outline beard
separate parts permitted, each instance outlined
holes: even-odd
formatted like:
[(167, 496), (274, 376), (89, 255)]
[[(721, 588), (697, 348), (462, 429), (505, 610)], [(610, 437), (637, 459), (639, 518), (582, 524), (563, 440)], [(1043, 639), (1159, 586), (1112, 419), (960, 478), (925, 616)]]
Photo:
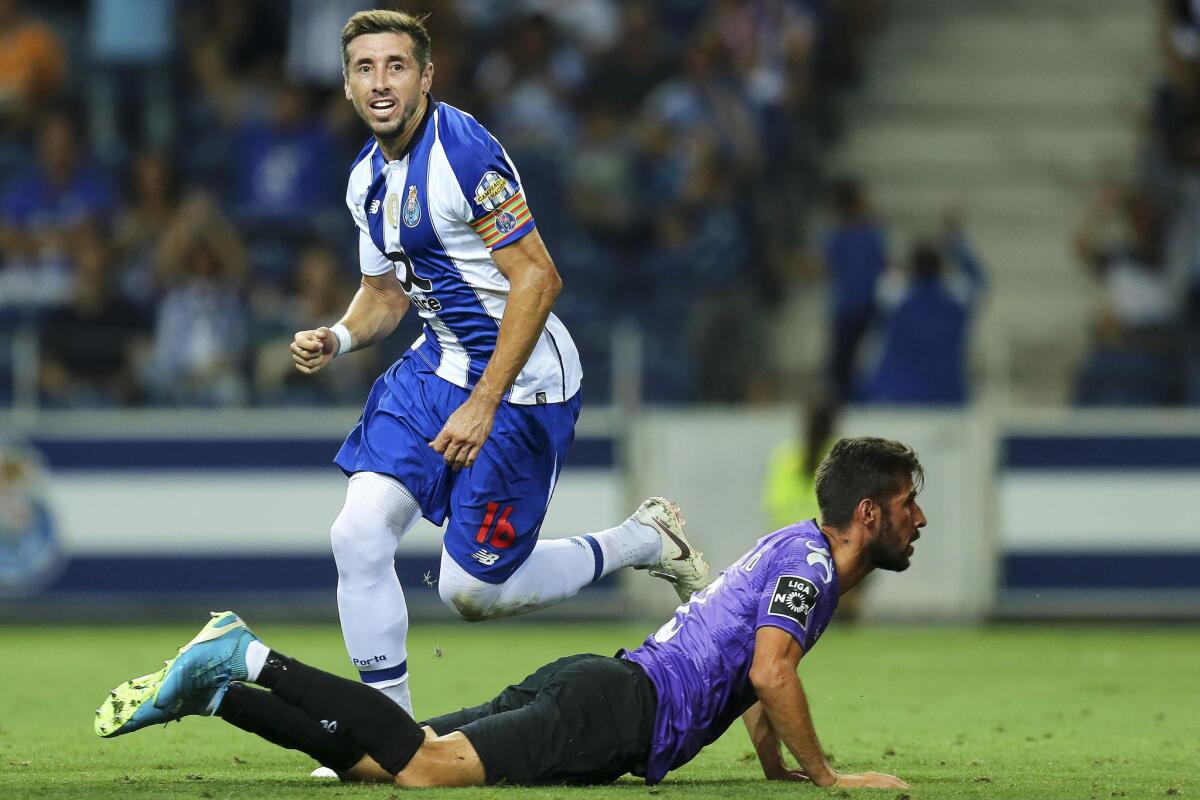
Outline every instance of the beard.
[(419, 97), (416, 102), (402, 108), (401, 112), (392, 120), (387, 122), (380, 122), (370, 115), (366, 107), (356, 108), (358, 114), (374, 136), (384, 140), (392, 139), (400, 135), (410, 123), (422, 105)]
[(890, 514), (885, 512), (881, 519), (881, 527), (876, 536), (872, 538), (866, 549), (866, 553), (871, 563), (875, 568), (898, 572), (905, 571), (910, 565), (910, 558), (907, 552), (908, 544), (896, 541), (895, 532), (891, 523)]

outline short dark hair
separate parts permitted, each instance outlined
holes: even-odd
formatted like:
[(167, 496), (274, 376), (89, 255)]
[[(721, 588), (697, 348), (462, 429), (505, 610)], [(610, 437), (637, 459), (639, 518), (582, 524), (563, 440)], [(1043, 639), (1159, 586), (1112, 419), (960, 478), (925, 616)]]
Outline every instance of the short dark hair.
[(341, 33), (341, 43), (344, 74), (349, 70), (349, 45), (356, 38), (363, 35), (378, 33), (408, 34), (414, 41), (413, 51), (422, 72), (431, 60), (431, 39), (424, 24), (429, 15), (415, 16), (404, 12), (381, 9), (359, 11), (349, 18)]
[(823, 523), (839, 529), (847, 526), (853, 518), (854, 510), (863, 499), (870, 499), (882, 505), (899, 491), (902, 476), (910, 477), (918, 491), (923, 483), (924, 473), (916, 453), (911, 447), (900, 442), (874, 437), (840, 438), (816, 470), (815, 491)]
[(921, 238), (913, 243), (910, 253), (909, 263), (912, 276), (916, 281), (927, 282), (936, 280), (941, 276), (943, 259), (941, 251), (935, 243), (929, 238)]

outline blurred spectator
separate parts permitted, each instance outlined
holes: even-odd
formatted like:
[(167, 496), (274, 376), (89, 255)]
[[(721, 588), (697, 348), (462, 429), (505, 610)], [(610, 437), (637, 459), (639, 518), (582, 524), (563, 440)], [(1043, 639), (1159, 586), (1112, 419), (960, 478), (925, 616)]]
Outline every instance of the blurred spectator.
[[(542, 14), (533, 14), (510, 22), (511, 31), (504, 47), (493, 51), (479, 61), (475, 78), (491, 102), (490, 117), (495, 120), (496, 134), (510, 151), (518, 153), (546, 150), (560, 158), (565, 155), (575, 136), (575, 118), (566, 100), (585, 77), (580, 53), (568, 43), (557, 37), (550, 18)], [(520, 157), (514, 157), (518, 163), (525, 163)]]
[(295, 256), (294, 239), (317, 228), (346, 229), (340, 188), (335, 181), (334, 168), (343, 167), (334, 137), (324, 120), (312, 113), (307, 93), (298, 86), (282, 85), (274, 91), (271, 116), (264, 120), (250, 120), (240, 126), (233, 135), (228, 190), (229, 204), (235, 219), (246, 235), (257, 279), (285, 283), (289, 278)]
[(603, 242), (615, 245), (628, 244), (641, 220), (642, 209), (638, 203), (636, 142), (606, 99), (596, 98), (588, 102), (583, 114), (581, 134), (575, 153), (568, 166), (568, 179), (570, 210), (574, 219)]
[(756, 175), (762, 158), (760, 134), (746, 98), (739, 90), (727, 68), (729, 54), (718, 37), (705, 31), (695, 37), (684, 53), (681, 74), (656, 88), (646, 99), (645, 112), (649, 121), (666, 129), (673, 138), (686, 144), (689, 138), (704, 137), (714, 139), (725, 165), (726, 179), (738, 184)]
[[(1163, 266), (1161, 211), (1151, 196), (1141, 192), (1109, 187), (1097, 194), (1075, 238), (1076, 253), (1102, 285), (1105, 299), (1097, 325), (1098, 335), (1103, 339), (1119, 338), (1144, 331), (1160, 331), (1170, 328), (1176, 320), (1179, 298), (1173, 293)], [(1105, 238), (1114, 222), (1120, 224), (1115, 238)]]
[(68, 64), (65, 49), (59, 38), (50, 27), (28, 16), (22, 0), (0, 0), (0, 119), (11, 124), (20, 125), (34, 116), (50, 99), (62, 84)]
[(261, 0), (215, 0), (188, 4), (182, 27), (188, 72), (184, 77), (188, 90), (181, 99), (181, 129), (203, 131), (205, 135), (189, 137), (186, 147), (181, 150), (181, 166), (184, 176), (200, 186), (215, 191), (221, 188), (220, 179), (227, 174), (231, 149), (228, 132), (249, 120), (267, 116), (272, 106), (273, 89), (279, 84), (287, 27), (281, 14), (286, 8), (278, 3), (266, 3)]
[(338, 265), (338, 259), (327, 245), (315, 242), (307, 245), (300, 254), (291, 292), (280, 297), (267, 296), (260, 292), (256, 297), (256, 313), (254, 386), (256, 401), (261, 404), (353, 404), (360, 399), (373, 375), (366, 374), (375, 366), (369, 350), (347, 356), (336, 371), (324, 371), (315, 375), (302, 375), (294, 369), (287, 350), (295, 331), (335, 321), (345, 312), (354, 288)]
[(719, 0), (716, 5), (712, 27), (719, 32), (749, 100), (765, 124), (777, 122), (784, 106), (808, 95), (811, 90), (811, 61), (815, 38), (816, 21), (813, 8), (786, 0)]
[(887, 267), (886, 244), (882, 227), (874, 217), (864, 188), (855, 178), (842, 178), (833, 183), (830, 200), (834, 224), (823, 240), (822, 256), (831, 291), (832, 325), (830, 370), (835, 392), (840, 400), (848, 399), (851, 393), (861, 342), (875, 319), (878, 284)]
[(330, 44), (339, 42), (341, 30), (348, 18), (358, 11), (372, 7), (370, 0), (289, 0), (289, 8), (285, 62), (287, 79), (291, 83), (304, 86), (318, 86), (340, 90), (342, 85), (342, 60), (339, 48)]
[(799, 437), (781, 443), (773, 450), (767, 467), (763, 498), (763, 506), (773, 531), (807, 519), (821, 519), (815, 493), (815, 471), (832, 445), (838, 409), (826, 403), (818, 402), (807, 407), (803, 411)]
[(166, 65), (175, 48), (175, 0), (90, 0), (88, 35), (90, 50), (90, 73), (86, 95), (92, 132), (93, 149), (104, 162), (111, 165), (123, 162), (130, 151), (145, 145), (161, 148), (169, 145), (173, 128), (171, 75)]
[(43, 402), (58, 408), (128, 405), (137, 400), (136, 361), (145, 344), (144, 338), (148, 331), (147, 321), (140, 311), (121, 299), (116, 292), (105, 246), (92, 235), (81, 239), (70, 303), (49, 313), (40, 323), (41, 358), (39, 383)]
[(71, 116), (61, 110), (44, 117), (38, 132), (38, 159), (35, 165), (17, 176), (8, 186), (0, 204), (0, 250), (4, 268), (0, 275), (0, 294), (4, 304), (37, 307), (60, 304), (69, 298), (75, 251), (81, 236), (92, 234), (107, 223), (114, 210), (115, 196), (107, 176), (88, 161), (87, 139), (80, 136), (81, 128)]
[(160, 250), (160, 265), (166, 290), (157, 310), (152, 353), (143, 377), (154, 400), (175, 405), (237, 405), (245, 402), (244, 360), (246, 356), (248, 322), (241, 289), (246, 273), (245, 251), (234, 227), (205, 195), (194, 195), (184, 201), (165, 234)]
[(610, 107), (628, 112), (639, 107), (651, 90), (669, 77), (671, 66), (668, 57), (670, 46), (664, 37), (656, 16), (655, 5), (645, 0), (633, 0), (623, 5), (620, 32), (612, 48), (597, 55), (592, 64), (589, 84), (592, 95), (605, 99)]
[[(882, 404), (962, 405), (968, 400), (966, 369), (966, 342), (970, 320), (984, 289), (983, 273), (962, 231), (956, 211), (948, 214), (942, 245), (921, 239), (913, 246), (906, 274), (894, 273), (886, 276), (879, 288), (883, 350), (877, 366), (863, 385), (860, 398), (865, 402)], [(943, 263), (948, 257), (960, 268), (957, 274), (945, 275)]]
[(113, 256), (117, 283), (123, 296), (140, 309), (149, 310), (157, 296), (159, 274), (156, 263), (163, 235), (177, 211), (179, 203), (177, 177), (168, 156), (161, 151), (142, 151), (132, 162), (126, 184), (126, 204), (119, 214), (114, 227)]
[(547, 15), (564, 36), (568, 37), (588, 54), (605, 50), (614, 44), (620, 28), (620, 11), (616, 0), (575, 0), (567, 4), (556, 0), (524, 0), (528, 10)]
[(1096, 195), (1075, 238), (1076, 253), (1103, 287), (1104, 302), (1093, 329), (1093, 348), (1080, 374), (1076, 400), (1080, 405), (1160, 405), (1179, 402), (1181, 390), (1177, 349), (1177, 329), (1181, 297), (1173, 287), (1164, 263), (1162, 213), (1156, 201), (1144, 192), (1107, 187)]

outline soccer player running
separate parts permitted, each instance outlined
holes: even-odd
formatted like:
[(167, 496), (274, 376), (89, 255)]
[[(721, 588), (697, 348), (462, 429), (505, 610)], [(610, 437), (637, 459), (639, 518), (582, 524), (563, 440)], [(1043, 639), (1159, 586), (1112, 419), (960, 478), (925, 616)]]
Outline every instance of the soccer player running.
[(330, 530), (339, 575), (337, 599), (346, 647), (361, 677), (411, 712), (406, 656), (407, 607), (393, 564), (398, 541), (421, 516), (446, 528), (438, 584), (441, 599), (463, 618), (472, 621), (524, 613), (554, 604), (618, 568), (638, 567), (671, 581), (682, 600), (705, 584), (709, 566), (686, 538), (678, 510), (663, 498), (648, 499), (625, 523), (606, 531), (560, 540), (538, 541), (539, 530), (568, 450), (580, 408), (581, 369), (576, 348), (564, 325), (550, 311), (562, 283), (532, 218), (516, 169), (499, 143), (472, 116), (432, 98), (431, 41), (421, 20), (397, 11), (373, 10), (352, 15), (341, 33), (345, 95), (373, 133), (350, 171), (347, 204), (359, 229), (361, 286), (339, 323), (296, 333), (290, 349), (296, 368), (311, 375), (339, 356), (371, 345), (389, 336), (412, 305), (426, 324), (410, 350), (374, 383), (363, 413), (334, 460), (350, 478), (345, 504)]
[[(558, 659), (488, 702), (419, 723), (364, 685), (324, 673), (265, 647), (231, 611), (219, 614), (161, 670), (117, 687), (96, 713), (95, 732), (108, 738), (191, 714), (212, 714), (282, 746), (303, 751), (347, 780), (392, 782), (404, 786), (470, 786), (505, 782), (511, 784), (604, 783), (630, 772), (653, 784), (694, 757), (741, 715), (768, 780), (810, 781), (818, 786), (907, 788), (898, 777), (877, 773), (840, 774), (830, 766), (819, 743), (796, 668), (825, 630), (840, 596), (875, 569), (905, 571), (926, 519), (916, 499), (924, 474), (915, 452), (904, 444), (875, 437), (839, 440), (818, 468), (815, 487), (822, 518), (794, 524), (763, 537), (638, 648), (612, 657), (581, 655)], [(800, 762), (798, 771), (784, 764), (781, 743)]]

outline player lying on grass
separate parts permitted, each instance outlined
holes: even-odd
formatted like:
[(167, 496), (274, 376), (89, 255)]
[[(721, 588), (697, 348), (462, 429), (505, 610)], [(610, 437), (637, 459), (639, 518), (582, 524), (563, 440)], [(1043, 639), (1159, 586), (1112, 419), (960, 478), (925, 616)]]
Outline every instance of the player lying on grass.
[[(875, 568), (904, 571), (926, 519), (916, 500), (924, 473), (914, 451), (901, 443), (874, 438), (841, 439), (818, 468), (815, 486), (823, 522), (805, 521), (769, 534), (676, 612), (673, 618), (635, 650), (612, 657), (579, 654), (550, 663), (486, 703), (419, 723), (371, 687), (317, 670), (265, 647), (232, 611), (219, 614), (160, 671), (117, 686), (97, 712), (95, 731), (106, 738), (194, 714), (214, 715), (279, 745), (303, 751), (347, 780), (387, 782), (405, 786), (468, 786), (488, 784), (607, 783), (629, 772), (653, 784), (692, 759), (742, 715), (767, 779), (810, 781), (820, 786), (906, 788), (899, 778), (878, 773), (840, 774), (830, 767), (816, 736), (796, 667), (826, 628), (839, 598)], [(781, 743), (800, 761), (798, 771), (784, 765)]]

